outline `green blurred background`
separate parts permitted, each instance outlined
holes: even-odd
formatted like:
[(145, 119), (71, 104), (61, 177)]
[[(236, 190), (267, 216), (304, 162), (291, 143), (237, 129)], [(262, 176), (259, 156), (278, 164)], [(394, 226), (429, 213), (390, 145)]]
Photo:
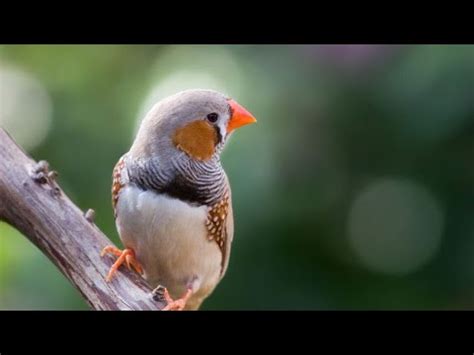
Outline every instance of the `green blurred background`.
[[(221, 158), (233, 188), (236, 229), (229, 269), (223, 281), (202, 307), (208, 309), (474, 309), (474, 46), (373, 46), (369, 45), (299, 46), (0, 46), (0, 123), (36, 160), (45, 159), (60, 173), (59, 183), (81, 209), (95, 208), (97, 225), (118, 244), (110, 200), (111, 171), (119, 157), (129, 148), (141, 118), (154, 102), (165, 96), (187, 88), (210, 88), (229, 94), (258, 118), (258, 123), (235, 132)], [(29, 241), (8, 225), (0, 222), (0, 309), (89, 309), (77, 291)]]

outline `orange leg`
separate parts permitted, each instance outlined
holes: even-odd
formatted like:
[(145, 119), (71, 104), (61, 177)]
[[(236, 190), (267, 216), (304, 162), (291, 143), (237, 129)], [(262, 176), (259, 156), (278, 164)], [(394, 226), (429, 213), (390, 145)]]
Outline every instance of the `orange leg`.
[(142, 274), (143, 270), (141, 266), (136, 259), (135, 252), (131, 249), (127, 248), (122, 251), (114, 246), (106, 246), (101, 253), (101, 257), (107, 254), (112, 254), (118, 257), (116, 261), (112, 266), (106, 278), (106, 282), (110, 282), (112, 278), (120, 266), (125, 262), (127, 266), (131, 271), (132, 267), (133, 267), (137, 273)]
[(168, 305), (163, 308), (164, 311), (170, 310), (174, 310), (179, 311), (183, 310), (186, 304), (186, 303), (192, 294), (192, 289), (188, 288), (185, 294), (182, 298), (175, 300), (173, 300), (169, 294), (168, 290), (165, 287), (163, 295), (165, 300), (166, 300), (167, 304)]

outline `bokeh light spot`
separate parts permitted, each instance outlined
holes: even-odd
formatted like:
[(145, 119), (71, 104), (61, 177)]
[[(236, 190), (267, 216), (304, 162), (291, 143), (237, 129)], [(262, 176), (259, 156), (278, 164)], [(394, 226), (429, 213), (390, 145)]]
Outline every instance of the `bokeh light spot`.
[(151, 77), (151, 87), (139, 110), (137, 118), (137, 126), (141, 121), (149, 110), (159, 101), (168, 96), (184, 90), (193, 89), (209, 89), (218, 91), (238, 99), (244, 85), (242, 81), (244, 77), (242, 71), (231, 53), (224, 48), (220, 47), (184, 46), (171, 46), (162, 51), (155, 62)]
[(43, 85), (29, 74), (20, 70), (0, 66), (0, 126), (8, 131), (21, 146), (28, 150), (35, 148), (42, 142), (47, 135), (51, 125), (52, 104), (49, 96)]
[(406, 274), (417, 270), (431, 260), (435, 255), (440, 245), (444, 221), (442, 209), (434, 197), (423, 186), (407, 180), (389, 179), (383, 179), (370, 185), (357, 196), (350, 210), (348, 225), (348, 231), (351, 245), (360, 262), (372, 271), (393, 274)]

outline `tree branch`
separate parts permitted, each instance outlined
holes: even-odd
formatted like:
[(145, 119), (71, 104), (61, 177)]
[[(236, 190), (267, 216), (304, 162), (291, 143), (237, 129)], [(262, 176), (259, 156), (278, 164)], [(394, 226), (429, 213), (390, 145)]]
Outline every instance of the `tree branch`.
[(163, 300), (153, 298), (152, 291), (144, 279), (122, 266), (118, 273), (110, 283), (105, 282), (105, 277), (114, 260), (108, 256), (101, 259), (100, 252), (104, 246), (113, 244), (91, 221), (90, 214), (87, 219), (82, 211), (74, 205), (55, 182), (55, 173), (47, 171), (47, 163), (43, 162), (38, 165), (20, 148), (4, 130), (0, 128), (0, 218), (18, 229), (48, 257), (80, 292), (93, 309), (102, 310), (160, 310), (166, 305)]

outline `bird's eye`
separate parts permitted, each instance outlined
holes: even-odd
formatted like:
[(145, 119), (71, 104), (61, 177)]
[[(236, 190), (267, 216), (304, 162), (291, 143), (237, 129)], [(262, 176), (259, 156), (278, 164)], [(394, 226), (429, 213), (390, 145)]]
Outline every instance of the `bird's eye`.
[(218, 119), (218, 114), (216, 113), (211, 113), (207, 115), (207, 118), (210, 122), (215, 123)]

